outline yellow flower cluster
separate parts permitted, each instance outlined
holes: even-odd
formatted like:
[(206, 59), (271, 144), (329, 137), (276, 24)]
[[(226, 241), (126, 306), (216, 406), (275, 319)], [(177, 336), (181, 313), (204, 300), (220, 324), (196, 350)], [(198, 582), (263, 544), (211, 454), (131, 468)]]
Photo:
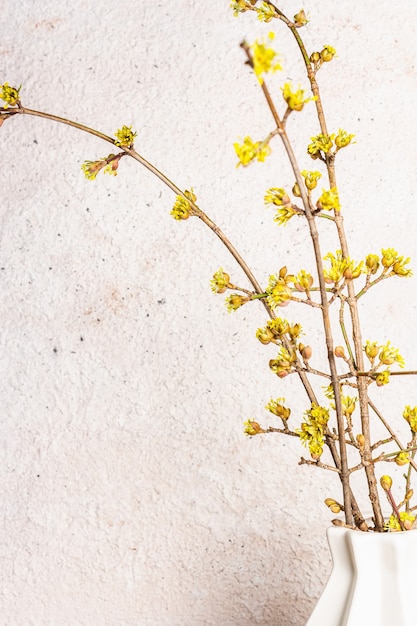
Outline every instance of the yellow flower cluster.
[(324, 62), (328, 62), (332, 60), (336, 54), (336, 52), (335, 48), (329, 45), (325, 45), (320, 53), (321, 60)]
[(337, 189), (338, 188), (334, 187), (329, 190), (323, 189), (321, 195), (317, 201), (316, 205), (318, 209), (322, 210), (326, 210), (330, 211), (331, 210), (340, 211), (340, 203)]
[[(375, 369), (383, 365), (389, 366), (396, 363), (401, 367), (405, 367), (405, 362), (403, 358), (399, 353), (398, 349), (393, 347), (389, 340), (385, 345), (381, 346), (376, 342), (372, 342), (367, 340), (364, 349), (365, 353), (369, 360), (372, 368)], [(387, 384), (382, 382), (379, 384)], [(376, 362), (377, 357), (378, 357), (378, 361)]]
[(285, 398), (278, 398), (276, 399), (271, 399), (265, 407), (268, 411), (275, 415), (279, 417), (284, 421), (289, 419), (291, 412), (291, 408), (285, 407), (284, 402), (285, 404)]
[(210, 282), (211, 287), (212, 291), (216, 293), (221, 294), (225, 292), (229, 286), (230, 278), (229, 274), (225, 273), (221, 267), (217, 272), (214, 273), (213, 278)]
[(2, 85), (0, 85), (0, 99), (4, 101), (7, 105), (3, 108), (8, 108), (8, 105), (12, 106), (16, 106), (20, 103), (19, 94), (21, 87), (17, 88), (12, 87), (6, 82)]
[(115, 134), (116, 140), (115, 145), (122, 148), (130, 148), (133, 146), (134, 140), (137, 135), (137, 132), (132, 131), (132, 127), (127, 127), (125, 124), (122, 128), (117, 130)]
[(330, 152), (334, 144), (333, 143), (334, 135), (326, 135), (322, 133), (318, 135), (311, 138), (311, 143), (308, 145), (307, 150), (308, 154), (314, 159), (318, 158), (322, 158), (322, 153), (326, 154)]
[(390, 371), (391, 370), (387, 369), (382, 372), (380, 372), (376, 375), (375, 379), (377, 387), (383, 386), (390, 383)]
[(334, 283), (335, 285), (343, 279), (352, 279), (357, 278), (360, 274), (364, 272), (364, 266), (363, 261), (356, 265), (354, 260), (343, 257), (342, 250), (337, 250), (335, 254), (329, 252), (323, 259), (325, 261), (330, 261), (330, 268), (323, 268), (323, 273), (326, 283), (330, 284)]
[(297, 276), (293, 279), (295, 289), (300, 292), (305, 292), (309, 297), (309, 291), (313, 284), (314, 280), (310, 273), (309, 273), (304, 270), (300, 270)]
[(294, 208), (288, 195), (283, 188), (271, 188), (266, 191), (264, 198), (265, 205), (270, 205), (278, 207), (277, 211), (274, 218), (274, 221), (281, 225), (286, 225), (291, 218), (299, 212)]
[[(277, 60), (278, 56), (275, 50), (269, 46), (267, 42), (256, 40), (254, 44), (251, 47), (253, 62), (253, 69), (261, 85), (263, 82), (263, 74), (270, 72), (275, 72), (283, 69), (279, 61)], [(272, 41), (275, 36), (273, 32), (268, 33), (268, 40)]]
[(272, 5), (267, 2), (262, 2), (259, 8), (255, 9), (258, 19), (262, 22), (269, 23), (274, 17), (278, 17), (275, 9)]
[(234, 311), (238, 309), (245, 304), (250, 300), (250, 296), (245, 296), (235, 293), (232, 294), (226, 298), (225, 302), (227, 307), (227, 310), (230, 312)]
[(337, 149), (340, 149), (345, 147), (349, 145), (352, 141), (355, 135), (353, 134), (348, 134), (345, 130), (341, 129), (339, 129), (338, 133), (335, 138), (335, 144)]
[(396, 275), (402, 277), (410, 277), (412, 274), (412, 270), (405, 267), (409, 262), (411, 258), (404, 258), (403, 256), (399, 256), (396, 250), (392, 248), (382, 249), (382, 257), (381, 262), (384, 267), (384, 272), (390, 271), (390, 275)]
[(106, 157), (95, 161), (91, 161), (87, 160), (82, 164), (81, 168), (84, 173), (85, 177), (89, 180), (95, 180), (96, 176), (102, 169), (104, 174), (105, 173), (112, 175), (117, 175), (118, 166), (120, 161), (121, 155), (110, 154)]
[(246, 166), (255, 159), (260, 162), (265, 161), (265, 158), (272, 152), (267, 142), (254, 142), (248, 135), (244, 139), (242, 144), (234, 143), (234, 149), (239, 160), (237, 166)]
[(379, 255), (372, 254), (368, 254), (365, 261), (368, 274), (373, 275), (377, 272), (380, 265), (380, 260), (378, 256)]
[(352, 415), (356, 407), (356, 402), (357, 404), (358, 398), (354, 397), (342, 395), (341, 399), (342, 403), (342, 408), (344, 416), (348, 418)]
[[(406, 511), (402, 511), (399, 515), (405, 529), (409, 531), (412, 527), (416, 519), (416, 517), (410, 513)], [(385, 525), (385, 529), (394, 532), (402, 530), (399, 522), (396, 516), (393, 513)]]
[(268, 285), (265, 291), (267, 295), (267, 302), (273, 309), (277, 306), (281, 307), (289, 305), (292, 295), (292, 291), (288, 284), (291, 280), (293, 276), (270, 275)]
[(245, 422), (244, 423), (244, 431), (245, 435), (252, 436), (263, 433), (265, 433), (265, 430), (261, 428), (261, 427), (257, 421), (253, 420), (250, 419)]
[(322, 176), (320, 172), (316, 171), (310, 171), (305, 170), (301, 171), (301, 173), (302, 177), (303, 176), (307, 190), (310, 191), (316, 188), (317, 184), (317, 182), (321, 177)]
[(282, 378), (288, 375), (291, 371), (297, 360), (295, 351), (290, 351), (283, 346), (281, 346), (278, 353), (276, 359), (271, 359), (269, 362), (269, 366), (272, 372), (276, 374), (278, 377)]
[(320, 134), (311, 138), (311, 143), (308, 145), (307, 150), (308, 154), (314, 159), (320, 158), (320, 159), (325, 160), (325, 155), (329, 153), (334, 154), (351, 143), (354, 137), (354, 134), (348, 134), (344, 129), (339, 129), (337, 134), (328, 135)]
[(404, 410), (403, 415), (404, 419), (408, 422), (413, 433), (417, 433), (417, 407), (415, 407), (411, 408), (410, 406), (406, 406)]
[(291, 324), (286, 320), (278, 317), (268, 321), (265, 328), (259, 328), (256, 333), (256, 336), (259, 341), (265, 345), (272, 343), (277, 343), (281, 340), (287, 334), (291, 341), (295, 340), (300, 335), (302, 331), (301, 325), (297, 323), (295, 324)]
[(300, 88), (295, 91), (293, 91), (291, 84), (287, 82), (284, 85), (282, 89), (283, 97), (289, 109), (296, 111), (301, 111), (306, 103), (317, 99), (317, 97), (313, 96), (306, 98), (304, 97), (305, 91)]
[(308, 445), (310, 453), (313, 459), (318, 460), (322, 456), (325, 439), (325, 433), (329, 417), (329, 410), (314, 403), (312, 403), (311, 407), (305, 414), (306, 419), (301, 425), (301, 429), (296, 431), (303, 445)]
[(197, 198), (192, 189), (191, 191), (187, 190), (184, 191), (184, 196), (179, 195), (177, 196), (173, 207), (170, 214), (174, 219), (179, 220), (185, 220), (189, 218), (193, 214), (193, 210), (191, 202), (196, 203)]
[(253, 8), (257, 1), (258, 0), (233, 0), (231, 3), (230, 7), (233, 11), (234, 16), (236, 17), (240, 14), (238, 13), (243, 13), (250, 10), (254, 10)]

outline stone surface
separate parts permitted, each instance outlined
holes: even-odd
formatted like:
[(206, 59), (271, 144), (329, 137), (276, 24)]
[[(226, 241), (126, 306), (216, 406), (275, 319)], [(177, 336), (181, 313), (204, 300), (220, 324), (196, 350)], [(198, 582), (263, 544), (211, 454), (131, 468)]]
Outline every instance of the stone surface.
[[(110, 150), (101, 140), (40, 119), (16, 117), (1, 126), (1, 245), (1, 435), (2, 515), (0, 586), (1, 622), (10, 626), (303, 626), (322, 588), (331, 566), (324, 533), (330, 519), (322, 499), (340, 495), (335, 475), (297, 465), (301, 452), (298, 441), (269, 436), (250, 439), (242, 435), (242, 421), (256, 416), (270, 422), (263, 409), (270, 397), (285, 396), (298, 422), (307, 403), (293, 377), (281, 382), (269, 372), (268, 361), (275, 352), (258, 344), (253, 333), (266, 322), (262, 306), (253, 305), (230, 316), (208, 285), (214, 271), (222, 265), (238, 284), (245, 280), (216, 237), (195, 220), (175, 224), (169, 214), (174, 195), (134, 161), (121, 161), (119, 176), (86, 181), (79, 169), (83, 160), (106, 156)], [(262, 25), (250, 14), (233, 19), (227, 1), (176, 0), (167, 2), (61, 0), (1, 2), (0, 81), (20, 85), (25, 106), (69, 117), (111, 135), (124, 123), (138, 129), (137, 149), (182, 188), (194, 187), (201, 205), (235, 243), (263, 283), (285, 263), (293, 272), (311, 263), (306, 231), (300, 222), (279, 230), (262, 204), (264, 190), (271, 186), (293, 186), (293, 177), (277, 140), (266, 163), (237, 169), (232, 143), (247, 134), (260, 139), (273, 128), (258, 85), (243, 61), (239, 44), (276, 28), (285, 70), (270, 83), (279, 101), (282, 80), (305, 83), (294, 44), (279, 24)], [(327, 43), (336, 46), (339, 56), (318, 75), (331, 130), (343, 127), (356, 134), (356, 144), (339, 157), (338, 180), (354, 259), (391, 245), (406, 256), (414, 256), (417, 221), (415, 203), (416, 4), (407, 0), (398, 8), (392, 2), (326, 3), (310, 0), (303, 6), (312, 19), (304, 34), (311, 51)], [(416, 280), (384, 282), (362, 305), (365, 337), (382, 342), (390, 338), (415, 369)], [(317, 130), (312, 104), (288, 122), (303, 167), (311, 167), (304, 146)], [(401, 415), (403, 404), (417, 404), (412, 385), (397, 381), (377, 394), (390, 415)], [(322, 353), (316, 311), (285, 309), (289, 319), (300, 318), (318, 359)], [(336, 249), (326, 224), (323, 248)], [(299, 8), (288, 0), (281, 5), (290, 15)]]

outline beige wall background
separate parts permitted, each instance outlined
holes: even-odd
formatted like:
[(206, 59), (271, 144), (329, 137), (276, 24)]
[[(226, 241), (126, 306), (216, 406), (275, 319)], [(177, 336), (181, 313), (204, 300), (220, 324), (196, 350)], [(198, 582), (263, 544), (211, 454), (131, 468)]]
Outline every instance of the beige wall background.
[[(331, 568), (324, 532), (331, 520), (323, 498), (341, 495), (335, 476), (297, 464), (303, 451), (298, 442), (271, 435), (250, 439), (243, 436), (243, 422), (250, 417), (272, 423), (263, 408), (271, 397), (286, 396), (296, 422), (308, 406), (293, 377), (280, 381), (267, 368), (275, 352), (258, 344), (254, 332), (266, 322), (262, 305), (248, 306), (231, 316), (208, 286), (213, 273), (222, 265), (237, 283), (244, 278), (217, 239), (196, 220), (176, 224), (169, 215), (174, 195), (134, 161), (121, 161), (119, 176), (87, 181), (80, 170), (82, 161), (106, 156), (110, 149), (98, 139), (40, 119), (14, 117), (0, 128), (1, 164), (1, 450), (2, 500), (0, 590), (1, 621), (8, 626), (302, 626), (312, 609)], [(278, 229), (261, 199), (270, 186), (292, 186), (293, 179), (278, 141), (268, 162), (238, 169), (232, 143), (248, 134), (259, 139), (271, 131), (271, 120), (256, 82), (245, 64), (239, 44), (274, 29), (285, 70), (270, 83), (279, 100), (281, 82), (305, 83), (294, 44), (280, 24), (261, 25), (251, 13), (233, 19), (228, 1), (22, 1), (2, 0), (0, 35), (0, 82), (20, 85), (23, 104), (88, 124), (110, 135), (124, 123), (137, 129), (136, 148), (182, 188), (194, 187), (201, 205), (235, 243), (263, 284), (285, 263), (294, 272), (312, 262), (306, 232), (299, 222)], [(303, 32), (310, 50), (334, 44), (339, 56), (319, 73), (330, 129), (342, 127), (356, 135), (356, 144), (340, 155), (338, 179), (353, 258), (391, 246), (415, 262), (416, 98), (416, 3), (365, 0), (361, 3), (306, 0), (303, 7), (312, 20)], [(416, 278), (383, 283), (362, 305), (365, 337), (382, 342), (389, 338), (416, 370)], [(415, 383), (397, 380), (373, 396), (399, 424), (404, 404), (417, 404)], [(311, 165), (303, 153), (310, 136), (318, 132), (311, 105), (288, 123), (304, 168)], [(322, 351), (316, 314), (290, 307), (284, 311), (290, 320), (300, 319), (319, 363)], [(291, 15), (302, 7), (288, 0), (278, 4)], [(336, 246), (325, 233), (329, 251)]]

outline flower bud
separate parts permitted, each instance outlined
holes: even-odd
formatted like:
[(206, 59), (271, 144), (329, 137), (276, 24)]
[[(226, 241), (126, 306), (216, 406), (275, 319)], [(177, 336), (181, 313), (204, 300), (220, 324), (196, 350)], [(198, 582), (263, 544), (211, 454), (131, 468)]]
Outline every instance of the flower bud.
[(301, 334), (302, 329), (300, 324), (299, 323), (295, 323), (289, 327), (288, 334), (290, 335), (291, 339), (293, 339), (297, 337)]
[(413, 489), (409, 489), (406, 494), (405, 496), (405, 500), (408, 501), (413, 497), (414, 493)]
[(379, 352), (380, 348), (375, 341), (374, 343), (369, 342), (368, 341), (365, 347), (365, 352), (368, 358), (372, 360), (373, 359), (375, 359)]
[(326, 498), (324, 502), (325, 502), (326, 506), (334, 513), (336, 514), (343, 510), (343, 509), (342, 505), (335, 500), (331, 498)]
[(345, 359), (346, 358), (344, 348), (341, 346), (336, 346), (334, 350), (334, 354), (336, 357)]
[(301, 197), (301, 194), (299, 186), (297, 182), (296, 182), (293, 187), (292, 190), (293, 195), (296, 197)]
[(393, 482), (391, 477), (387, 475), (383, 475), (380, 479), (380, 483), (382, 487), (385, 491), (389, 491), (390, 490), (392, 486), (392, 482)]
[(312, 350), (311, 346), (303, 346), (303, 349), (301, 350), (300, 351), (302, 358), (306, 361), (307, 361), (311, 358), (312, 354)]
[(301, 9), (294, 17), (295, 27), (300, 27), (306, 25), (308, 21), (304, 10), (305, 9)]
[(373, 254), (369, 254), (366, 258), (366, 266), (370, 274), (375, 274), (378, 270), (380, 263), (379, 257), (377, 255)]
[(253, 436), (258, 434), (265, 433), (265, 431), (259, 424), (259, 423), (253, 420), (249, 419), (248, 421), (244, 423), (245, 429), (244, 427), (244, 432), (246, 435)]
[(365, 436), (361, 433), (360, 433), (356, 436), (356, 440), (360, 448), (363, 449), (365, 445)]
[(317, 50), (316, 52), (313, 52), (310, 56), (310, 62), (314, 64), (317, 64), (320, 60), (320, 54)]

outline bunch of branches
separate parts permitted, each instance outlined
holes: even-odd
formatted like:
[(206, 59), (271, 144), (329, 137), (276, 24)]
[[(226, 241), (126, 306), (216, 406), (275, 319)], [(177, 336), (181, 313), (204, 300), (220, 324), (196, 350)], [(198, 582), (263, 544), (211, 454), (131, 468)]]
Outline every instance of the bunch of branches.
[[(68, 125), (97, 137), (114, 146), (115, 151), (101, 159), (85, 162), (82, 167), (87, 178), (94, 180), (100, 171), (115, 175), (123, 158), (130, 157), (146, 168), (176, 195), (171, 214), (178, 222), (194, 216), (200, 220), (220, 239), (247, 277), (250, 288), (236, 285), (221, 267), (214, 275), (210, 285), (215, 293), (231, 292), (226, 299), (227, 309), (234, 311), (255, 300), (262, 303), (269, 318), (265, 326), (257, 330), (257, 337), (264, 344), (275, 344), (279, 350), (276, 358), (269, 361), (269, 367), (280, 380), (290, 375), (297, 375), (307, 395), (309, 405), (297, 428), (290, 427), (291, 410), (283, 398), (272, 399), (266, 408), (282, 421), (280, 426), (262, 427), (257, 421), (247, 420), (244, 431), (251, 436), (267, 433), (278, 433), (299, 438), (309, 451), (310, 458), (301, 457), (300, 463), (336, 472), (342, 487), (342, 503), (330, 497), (324, 501), (333, 513), (344, 512), (345, 521), (333, 520), (335, 524), (342, 524), (365, 531), (407, 530), (415, 526), (412, 501), (411, 476), (417, 465), (414, 459), (417, 448), (417, 407), (405, 406), (403, 415), (411, 430), (410, 441), (403, 443), (369, 396), (369, 387), (386, 385), (392, 376), (417, 373), (413, 371), (392, 371), (392, 366), (405, 366), (402, 357), (389, 341), (383, 345), (363, 339), (357, 303), (372, 288), (386, 279), (411, 276), (408, 260), (391, 248), (383, 249), (379, 255), (370, 252), (360, 263), (351, 259), (344, 225), (336, 174), (336, 163), (339, 152), (351, 144), (354, 136), (341, 129), (333, 133), (329, 132), (317, 79), (318, 72), (334, 58), (336, 51), (330, 45), (308, 53), (299, 31), (308, 22), (304, 9), (289, 19), (272, 1), (236, 0), (230, 5), (235, 15), (253, 12), (262, 22), (270, 23), (276, 20), (289, 29), (296, 42), (304, 65), (310, 94), (285, 82), (282, 88), (283, 103), (279, 107), (272, 98), (265, 76), (281, 69), (279, 58), (272, 46), (273, 32), (264, 40), (241, 44), (246, 64), (254, 73), (271, 115), (272, 129), (265, 138), (254, 142), (249, 136), (234, 146), (240, 166), (246, 167), (255, 160), (264, 161), (270, 154), (272, 141), (279, 138), (294, 174), (294, 184), (291, 191), (279, 186), (265, 191), (265, 203), (276, 208), (275, 220), (280, 226), (295, 218), (304, 220), (307, 225), (316, 264), (311, 272), (303, 269), (291, 275), (285, 265), (262, 287), (241, 255), (219, 227), (199, 206), (193, 189), (184, 191), (135, 150), (134, 143), (136, 134), (131, 127), (123, 126), (112, 137), (74, 121), (23, 106), (20, 89), (5, 83), (0, 86), (0, 97), (5, 103), (0, 109), (0, 126), (12, 117), (29, 115)], [(328, 370), (324, 371), (311, 367), (312, 348), (300, 342), (301, 326), (277, 315), (277, 310), (293, 302), (311, 307), (320, 315), (327, 354)], [(301, 112), (309, 100), (316, 110), (319, 130), (307, 147), (308, 157), (316, 162), (322, 171), (302, 169), (287, 131), (288, 120)], [(383, 461), (406, 466), (404, 499), (397, 504), (391, 492), (392, 479), (384, 473), (379, 481), (393, 511), (388, 521), (384, 518), (375, 467)], [(371, 521), (365, 520), (351, 487), (351, 475), (359, 470), (365, 473), (373, 513)], [(333, 223), (337, 249), (323, 255), (320, 245), (320, 223), (324, 219)], [(311, 380), (316, 377), (325, 381), (329, 407), (322, 406)], [(387, 431), (386, 438), (374, 441), (371, 434), (371, 416), (378, 419)], [(332, 309), (337, 309), (337, 331), (343, 335), (343, 345), (336, 345)], [(327, 186), (319, 196), (317, 189), (318, 179), (327, 177)], [(394, 452), (381, 452), (381, 445), (393, 444)], [(324, 450), (329, 460), (324, 461)]]

